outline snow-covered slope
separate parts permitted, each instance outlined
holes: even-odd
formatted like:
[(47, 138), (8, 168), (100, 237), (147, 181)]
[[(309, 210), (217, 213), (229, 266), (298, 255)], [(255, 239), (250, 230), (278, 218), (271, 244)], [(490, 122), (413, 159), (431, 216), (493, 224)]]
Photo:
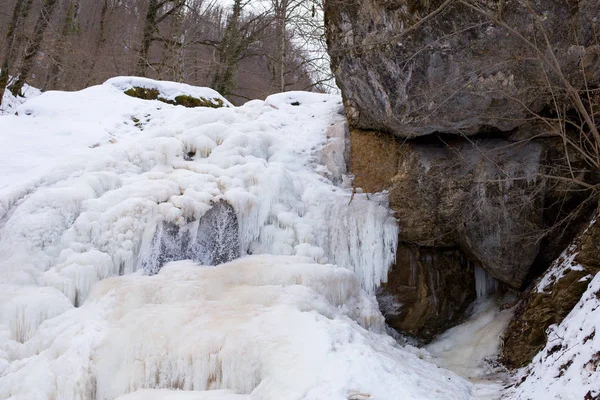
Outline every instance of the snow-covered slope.
[[(516, 376), (516, 385), (505, 394), (504, 399), (533, 400), (558, 400), (577, 399), (592, 400), (600, 398), (600, 274), (597, 274), (591, 281), (585, 293), (575, 307), (559, 325), (551, 325), (548, 331), (546, 348), (539, 352), (528, 367), (522, 369)], [(564, 263), (557, 263), (547, 275), (560, 276), (566, 268), (578, 268), (572, 257), (564, 257)], [(593, 278), (589, 276), (582, 278), (587, 280)], [(547, 278), (540, 286), (547, 284)]]
[[(18, 116), (0, 117), (1, 171), (4, 187), (0, 195), (0, 396), (14, 400), (61, 399), (216, 398), (291, 399), (469, 399), (473, 390), (471, 383), (420, 358), (418, 349), (401, 347), (381, 331), (383, 320), (371, 293), (387, 275), (396, 248), (397, 228), (383, 195), (369, 198), (338, 186), (343, 160), (343, 139), (338, 136), (344, 118), (339, 97), (306, 93), (285, 93), (238, 107), (188, 109), (126, 96), (112, 81), (75, 93), (48, 92), (20, 106)], [(187, 260), (168, 264), (151, 277), (143, 263), (166, 249), (154, 236), (164, 226), (183, 232), (186, 242), (202, 234), (202, 219), (214, 205), (225, 202), (232, 206), (237, 221), (236, 252), (242, 259), (214, 267), (201, 267)], [(208, 395), (175, 391), (220, 389)]]
[(85, 148), (109, 145), (121, 139), (137, 135), (142, 130), (163, 126), (174, 108), (181, 108), (158, 101), (144, 101), (122, 94), (134, 85), (141, 87), (156, 88), (162, 97), (170, 99), (182, 94), (201, 96), (211, 99), (221, 99), (227, 107), (230, 103), (212, 89), (195, 87), (173, 82), (160, 82), (142, 78), (121, 77), (111, 79), (101, 85), (95, 86), (76, 92), (49, 91), (40, 96), (39, 90), (26, 86), (26, 93), (31, 96), (25, 104), (21, 104), (22, 99), (13, 99), (8, 91), (5, 96), (10, 97), (6, 107), (11, 107), (12, 113), (0, 119), (0, 190), (7, 185), (22, 184), (31, 185), (33, 180), (48, 172), (48, 168), (57, 162), (61, 162)]

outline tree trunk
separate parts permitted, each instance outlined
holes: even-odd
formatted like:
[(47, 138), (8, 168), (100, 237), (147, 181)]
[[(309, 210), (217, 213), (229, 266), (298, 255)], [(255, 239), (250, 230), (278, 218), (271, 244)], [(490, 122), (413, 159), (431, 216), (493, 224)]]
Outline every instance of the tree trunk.
[(285, 91), (285, 72), (286, 50), (286, 29), (288, 0), (278, 0), (276, 6), (275, 12), (276, 20), (276, 40), (277, 42), (275, 59), (276, 83), (276, 87), (280, 93)]
[(78, 27), (79, 7), (80, 7), (79, 0), (70, 0), (66, 16), (62, 27), (60, 39), (58, 40), (57, 53), (50, 71), (48, 83), (45, 85), (47, 89), (58, 89), (58, 84), (59, 78), (62, 68), (62, 61), (68, 36), (78, 31)]
[(159, 7), (160, 7), (158, 0), (150, 0), (149, 3), (144, 25), (142, 41), (138, 57), (135, 74), (139, 76), (145, 77), (147, 73), (149, 51), (155, 33), (157, 29), (157, 23)]
[(9, 88), (13, 95), (16, 96), (20, 95), (25, 82), (29, 77), (29, 75), (34, 64), (35, 57), (38, 53), (41, 47), (45, 31), (50, 21), (53, 12), (58, 0), (45, 0), (37, 20), (34, 31), (33, 37), (27, 47), (23, 61), (17, 79)]
[(228, 20), (223, 37), (218, 47), (219, 57), (219, 64), (217, 70), (212, 80), (212, 87), (217, 91), (224, 96), (228, 96), (232, 94), (235, 87), (235, 75), (240, 54), (242, 50), (240, 46), (241, 39), (239, 36), (240, 34), (239, 25), (243, 7), (242, 0), (235, 0), (232, 9), (232, 13)]
[(103, 46), (106, 41), (106, 18), (108, 11), (108, 4), (109, 0), (104, 0), (101, 10), (99, 24), (99, 29), (95, 44), (94, 52), (92, 58), (91, 65), (89, 71), (89, 76), (86, 82), (86, 87), (90, 85), (93, 79), (98, 57)]
[(17, 0), (14, 8), (12, 17), (8, 27), (7, 37), (7, 47), (5, 55), (0, 68), (0, 106), (2, 103), (3, 98), (9, 79), (10, 68), (12, 64), (17, 47), (17, 36), (18, 36), (17, 32), (20, 22), (26, 19), (30, 11), (33, 0)]

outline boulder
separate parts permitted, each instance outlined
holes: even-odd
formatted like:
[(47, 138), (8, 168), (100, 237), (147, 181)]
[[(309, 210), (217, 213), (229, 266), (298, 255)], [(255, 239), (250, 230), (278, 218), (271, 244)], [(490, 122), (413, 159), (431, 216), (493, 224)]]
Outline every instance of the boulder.
[(384, 134), (353, 130), (351, 136), (351, 169), (355, 177), (355, 185), (367, 191), (389, 190), (390, 207), (395, 211), (400, 227), (399, 242), (428, 247), (459, 247), (471, 260), (484, 268), (492, 277), (515, 288), (520, 288), (539, 252), (540, 242), (547, 226), (544, 215), (547, 205), (553, 203), (554, 186), (545, 179), (547, 159), (553, 156), (551, 140), (518, 143), (497, 139), (490, 139), (473, 141), (454, 138), (450, 141), (438, 140), (405, 142)]
[[(564, 87), (563, 78), (577, 88), (600, 83), (600, 49), (596, 40), (596, 32), (600, 31), (600, 3), (594, 0), (567, 1), (557, 0), (538, 0), (531, 3), (530, 10), (522, 0), (505, 0), (501, 2), (486, 2), (478, 0), (426, 0), (326, 0), (325, 7), (327, 45), (336, 81), (342, 92), (347, 114), (351, 127), (389, 132), (401, 137), (410, 138), (438, 132), (467, 135), (490, 131), (509, 131), (521, 125), (536, 113), (543, 112), (547, 105), (554, 105), (548, 81), (559, 87)], [(551, 56), (543, 35), (547, 35)]]

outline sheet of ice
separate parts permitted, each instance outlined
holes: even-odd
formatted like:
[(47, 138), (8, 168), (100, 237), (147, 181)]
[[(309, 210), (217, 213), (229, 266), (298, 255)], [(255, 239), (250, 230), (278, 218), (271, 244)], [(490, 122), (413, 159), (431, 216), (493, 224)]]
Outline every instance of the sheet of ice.
[(504, 398), (518, 400), (555, 400), (595, 399), (600, 398), (600, 275), (598, 273), (590, 283), (587, 290), (578, 303), (559, 326), (553, 325), (548, 329), (548, 339), (545, 348), (537, 354), (529, 366), (520, 370), (515, 379), (516, 385), (507, 392)]
[(225, 390), (197, 391), (167, 390), (169, 389), (144, 389), (132, 393), (117, 397), (115, 400), (251, 400), (251, 395), (244, 395), (236, 394), (230, 391)]
[(482, 300), (487, 298), (491, 295), (498, 291), (499, 286), (499, 282), (488, 274), (484, 269), (476, 265), (474, 269), (476, 292), (477, 298)]
[(500, 398), (503, 392), (506, 378), (499, 370), (496, 362), (501, 349), (501, 337), (514, 313), (512, 309), (502, 309), (502, 298), (479, 298), (474, 304), (472, 314), (466, 322), (448, 330), (424, 348), (433, 356), (431, 360), (441, 367), (446, 368), (475, 383), (475, 389), (474, 394), (476, 399), (496, 400)]
[[(399, 347), (391, 337), (382, 334), (384, 323), (375, 300), (360, 288), (359, 281), (351, 271), (329, 265), (320, 265), (307, 258), (264, 255), (247, 257), (216, 267), (200, 267), (188, 261), (172, 262), (154, 276), (125, 276), (106, 279), (97, 285), (85, 304), (44, 322), (29, 340), (7, 350), (9, 362), (0, 375), (0, 399), (112, 399), (133, 392), (127, 399), (149, 398), (204, 399), (233, 399), (247, 393), (254, 399), (471, 399), (472, 386), (467, 381), (418, 357), (415, 350)], [(201, 395), (183, 394), (174, 390), (231, 390)], [(143, 389), (171, 389), (167, 392), (135, 392)]]
[[(389, 398), (470, 398), (471, 384), (418, 359), (416, 349), (402, 348), (382, 332), (382, 318), (370, 293), (385, 279), (396, 249), (397, 227), (384, 194), (368, 198), (339, 187), (341, 141), (326, 132), (344, 120), (339, 97), (297, 92), (277, 95), (239, 107), (189, 109), (125, 96), (119, 84), (132, 81), (125, 78), (75, 93), (48, 92), (20, 106), (19, 116), (0, 117), (1, 139), (7, 144), (0, 162), (4, 188), (0, 191), (0, 284), (8, 297), (0, 317), (0, 397), (13, 400), (64, 399), (111, 398), (140, 389), (228, 389), (260, 399)], [(267, 254), (308, 257), (303, 259), (268, 256), (245, 258), (225, 268), (200, 268), (184, 262), (167, 267), (151, 278), (140, 269), (151, 251), (156, 228), (164, 224), (181, 228), (195, 224), (220, 200), (229, 203), (237, 215), (239, 254)], [(46, 147), (44, 151), (28, 152), (33, 145)], [(227, 392), (212, 392), (216, 396), (233, 396)], [(341, 268), (319, 265), (336, 262)]]

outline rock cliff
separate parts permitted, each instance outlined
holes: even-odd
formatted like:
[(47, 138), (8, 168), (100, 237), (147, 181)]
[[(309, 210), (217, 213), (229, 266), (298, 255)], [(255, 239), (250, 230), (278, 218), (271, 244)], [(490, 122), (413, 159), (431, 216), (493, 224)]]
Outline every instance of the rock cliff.
[(426, 340), (454, 322), (475, 297), (474, 268), (480, 268), (510, 289), (522, 290), (566, 248), (594, 205), (593, 191), (581, 190), (598, 179), (585, 154), (564, 143), (579, 132), (556, 122), (574, 108), (571, 93), (600, 84), (600, 47), (594, 37), (599, 30), (600, 3), (596, 1), (514, 0), (491, 2), (475, 0), (326, 0), (325, 5), (326, 32), (333, 73), (342, 92), (351, 134), (350, 172), (355, 175), (354, 186), (368, 192), (389, 191), (390, 204), (398, 219), (400, 230), (397, 260), (377, 298), (391, 326)]
[(509, 131), (521, 125), (535, 113), (542, 112), (560, 93), (553, 85), (568, 82), (575, 87), (594, 86), (600, 81), (600, 49), (594, 36), (600, 29), (600, 3), (592, 0), (571, 1), (539, 0), (528, 3), (518, 0), (509, 0), (489, 2), (476, 0), (326, 0), (325, 5), (328, 47), (336, 82), (342, 91), (349, 121), (353, 127), (386, 131), (402, 137), (413, 137), (438, 132), (472, 135), (487, 130)]

